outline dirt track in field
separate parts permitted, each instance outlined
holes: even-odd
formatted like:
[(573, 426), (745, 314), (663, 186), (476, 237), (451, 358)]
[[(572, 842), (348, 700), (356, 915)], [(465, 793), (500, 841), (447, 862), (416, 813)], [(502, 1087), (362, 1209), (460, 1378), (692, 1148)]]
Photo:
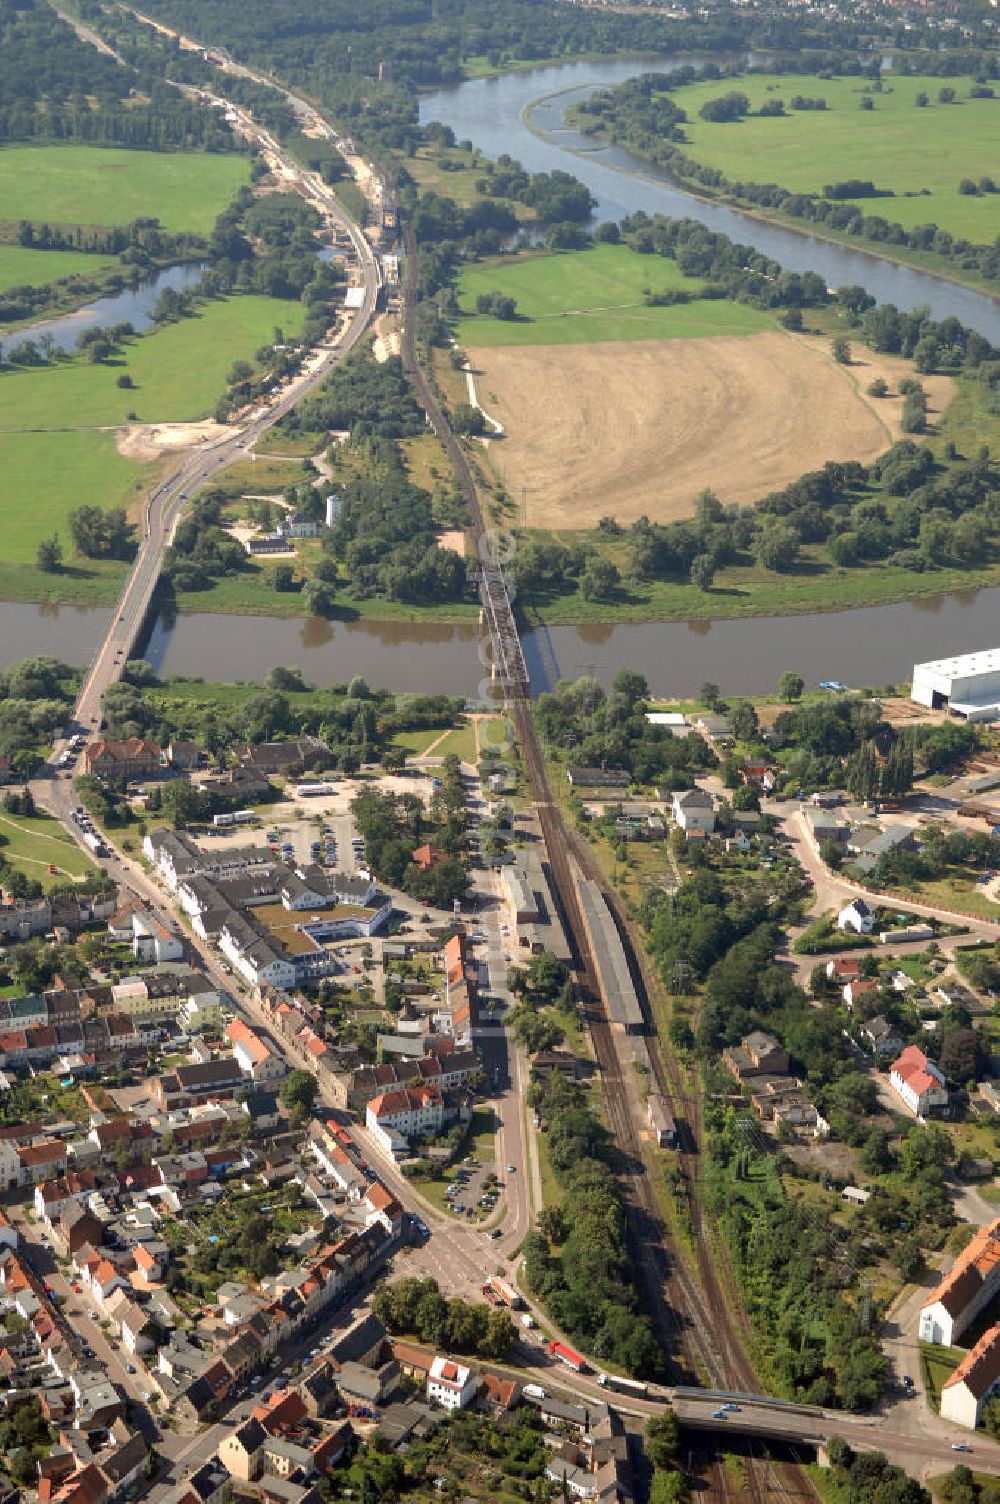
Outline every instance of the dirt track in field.
[[(490, 445), (490, 456), (532, 528), (582, 529), (609, 515), (626, 524), (644, 514), (656, 522), (691, 516), (697, 492), (708, 486), (726, 503), (748, 504), (830, 460), (869, 462), (899, 436), (899, 395), (879, 400), (865, 396), (867, 383), (881, 375), (895, 394), (899, 378), (911, 372), (910, 363), (856, 348), (856, 366), (838, 366), (829, 354), (829, 341), (772, 332), (740, 337), (470, 350), (481, 402), (503, 423), (507, 437)], [(954, 393), (949, 378), (924, 378), (932, 422)]]

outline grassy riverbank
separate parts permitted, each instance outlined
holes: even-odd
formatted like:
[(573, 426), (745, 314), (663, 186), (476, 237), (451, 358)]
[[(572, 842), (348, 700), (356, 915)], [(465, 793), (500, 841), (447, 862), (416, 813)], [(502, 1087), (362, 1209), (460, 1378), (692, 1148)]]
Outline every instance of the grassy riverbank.
[[(996, 284), (981, 276), (974, 259), (941, 254), (930, 245), (895, 244), (885, 233), (859, 235), (761, 204), (733, 188), (765, 181), (793, 194), (823, 195), (826, 185), (854, 180), (874, 185), (873, 196), (836, 193), (837, 205), (909, 230), (938, 226), (947, 236), (982, 246), (994, 242), (996, 213), (993, 142), (1000, 117), (1000, 98), (974, 97), (975, 81), (968, 77), (885, 76), (880, 87), (864, 77), (827, 78), (812, 74), (751, 73), (684, 86), (659, 97), (685, 111), (677, 142), (633, 124), (626, 104), (590, 115), (587, 100), (568, 109), (566, 119), (596, 141), (615, 142), (669, 172), (694, 197), (734, 205), (747, 215), (854, 249), (869, 248), (881, 258), (996, 294)], [(750, 110), (735, 120), (703, 120), (701, 107), (732, 92), (743, 94)], [(718, 186), (690, 174), (671, 154), (674, 148), (690, 161), (723, 176)], [(825, 108), (791, 108), (792, 98), (823, 100)], [(761, 106), (774, 110), (780, 100), (784, 113), (760, 115)], [(939, 99), (952, 90), (953, 100)]]
[(120, 266), (118, 257), (69, 251), (26, 248), (18, 245), (0, 244), (0, 294), (14, 287), (42, 287), (60, 279), (79, 276), (99, 280), (104, 273)]

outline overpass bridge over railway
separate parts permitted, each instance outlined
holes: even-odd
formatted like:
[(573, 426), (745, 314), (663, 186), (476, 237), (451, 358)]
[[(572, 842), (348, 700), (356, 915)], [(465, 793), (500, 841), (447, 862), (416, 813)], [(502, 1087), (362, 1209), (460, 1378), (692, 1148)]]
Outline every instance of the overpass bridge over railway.
[(891, 1406), (885, 1412), (862, 1415), (824, 1409), (754, 1394), (679, 1387), (664, 1391), (682, 1429), (712, 1433), (717, 1437), (731, 1436), (820, 1451), (833, 1437), (840, 1437), (854, 1449), (879, 1451), (915, 1477), (946, 1471), (963, 1460), (976, 1470), (1000, 1478), (1000, 1445), (982, 1432), (965, 1432), (929, 1413), (918, 1398)]

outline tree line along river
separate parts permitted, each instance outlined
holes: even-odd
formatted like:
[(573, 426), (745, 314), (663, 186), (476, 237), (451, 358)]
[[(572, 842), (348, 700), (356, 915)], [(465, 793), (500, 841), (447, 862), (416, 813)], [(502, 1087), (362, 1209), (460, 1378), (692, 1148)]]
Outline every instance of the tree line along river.
[[(819, 272), (830, 287), (859, 282), (879, 300), (905, 308), (927, 305), (935, 319), (952, 315), (1000, 345), (1000, 305), (987, 295), (933, 275), (695, 198), (619, 147), (598, 147), (564, 123), (565, 108), (596, 88), (612, 86), (643, 71), (668, 71), (697, 58), (678, 56), (666, 59), (617, 59), (569, 63), (468, 82), (421, 97), (420, 121), (439, 120), (493, 158), (506, 150), (533, 172), (563, 167), (584, 181), (598, 201), (595, 219), (618, 219), (637, 210), (695, 219), (772, 257), (790, 270)], [(728, 620), (540, 628), (526, 633), (524, 647), (536, 695), (558, 677), (592, 673), (606, 682), (623, 663), (645, 672), (656, 693), (685, 695), (709, 678), (727, 691), (762, 692), (773, 688), (781, 669), (792, 666), (811, 681), (834, 677), (850, 684), (883, 684), (905, 678), (915, 660), (989, 645), (995, 637), (1000, 587), (836, 613)], [(299, 664), (310, 681), (324, 686), (359, 673), (374, 684), (475, 695), (482, 676), (472, 626), (368, 620), (346, 623), (186, 614), (154, 621), (147, 654), (161, 673), (194, 673), (216, 681), (261, 680), (275, 664)], [(103, 608), (57, 608), (8, 602), (0, 604), (0, 665), (42, 652), (79, 662), (99, 641), (107, 613)]]

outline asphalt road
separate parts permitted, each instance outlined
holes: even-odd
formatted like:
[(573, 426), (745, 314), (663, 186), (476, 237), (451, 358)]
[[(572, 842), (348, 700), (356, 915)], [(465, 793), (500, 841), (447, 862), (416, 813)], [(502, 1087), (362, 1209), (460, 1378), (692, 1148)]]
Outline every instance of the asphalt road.
[[(264, 432), (278, 422), (350, 352), (367, 332), (376, 308), (382, 278), (377, 257), (357, 225), (342, 212), (331, 191), (317, 175), (303, 171), (269, 133), (256, 126), (245, 110), (238, 111), (244, 132), (284, 168), (286, 186), (294, 189), (351, 239), (364, 287), (364, 300), (337, 343), (323, 346), (308, 370), (292, 379), (273, 402), (258, 405), (226, 435), (188, 450), (168, 476), (156, 488), (147, 501), (142, 538), (133, 566), (105, 633), (86, 674), (74, 710), (70, 735), (77, 730), (92, 734), (101, 723), (103, 698), (109, 684), (117, 679), (143, 627), (160, 574), (163, 555), (186, 503), (222, 470), (249, 451)], [(62, 776), (69, 785), (74, 770), (69, 768)], [(65, 741), (55, 746), (54, 755), (65, 749)]]

